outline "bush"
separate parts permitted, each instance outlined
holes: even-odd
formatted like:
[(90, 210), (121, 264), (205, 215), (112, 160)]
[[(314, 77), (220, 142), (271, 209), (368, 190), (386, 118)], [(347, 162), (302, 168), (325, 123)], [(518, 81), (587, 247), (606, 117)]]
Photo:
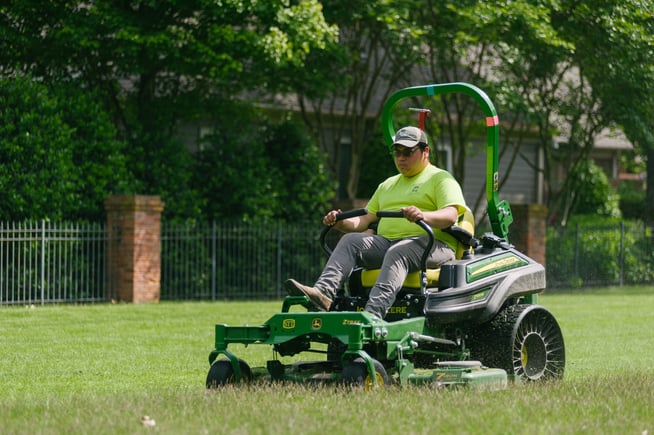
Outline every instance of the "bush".
[(135, 178), (135, 183), (138, 187), (136, 193), (160, 196), (164, 203), (163, 218), (172, 221), (181, 221), (187, 219), (196, 219), (201, 217), (201, 212), (204, 201), (199, 192), (194, 187), (192, 181), (197, 171), (194, 158), (183, 142), (163, 130), (153, 135), (142, 131), (131, 140), (128, 156), (130, 168)]
[(108, 194), (130, 191), (131, 178), (126, 168), (122, 154), (125, 144), (117, 139), (116, 130), (108, 117), (90, 93), (72, 84), (53, 90), (28, 77), (0, 80), (0, 180), (0, 220), (53, 219), (99, 220), (104, 214), (103, 201)]
[(620, 209), (624, 217), (630, 219), (644, 219), (645, 215), (646, 193), (641, 187), (632, 183), (622, 184), (619, 189), (620, 205)]
[(621, 217), (619, 205), (619, 197), (610, 183), (604, 171), (600, 168), (591, 160), (584, 160), (580, 164), (570, 176), (573, 180), (573, 184), (576, 190), (576, 201), (573, 209), (573, 213), (579, 215), (591, 214), (609, 217)]
[(599, 218), (595, 216), (581, 216), (572, 221), (567, 227), (559, 228), (549, 227), (547, 234), (547, 271), (548, 287), (579, 287), (589, 285), (613, 285), (622, 283), (645, 282), (654, 282), (654, 272), (651, 234), (640, 221), (629, 221), (625, 222), (612, 218)]
[[(237, 128), (222, 129), (216, 128), (216, 133), (205, 137), (202, 150), (197, 156), (197, 167), (194, 185), (206, 202), (203, 211), (203, 216), (208, 219), (240, 219), (248, 221), (301, 220), (318, 221), (328, 209), (334, 188), (325, 165), (325, 158), (310, 140), (308, 134), (296, 123), (288, 119), (275, 123), (267, 119), (259, 120), (260, 115), (248, 109), (231, 110), (228, 124)], [(254, 126), (249, 129), (242, 126)]]
[(377, 188), (379, 184), (387, 178), (398, 173), (393, 157), (389, 154), (389, 150), (385, 143), (376, 138), (368, 143), (363, 152), (362, 162), (358, 186), (357, 197), (366, 199), (370, 198)]

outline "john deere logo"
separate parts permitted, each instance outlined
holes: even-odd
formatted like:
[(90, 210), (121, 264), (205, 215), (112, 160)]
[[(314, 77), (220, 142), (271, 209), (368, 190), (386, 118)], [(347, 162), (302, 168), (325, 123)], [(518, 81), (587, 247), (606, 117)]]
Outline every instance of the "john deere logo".
[(316, 318), (312, 319), (312, 328), (315, 329), (320, 329), (322, 326), (322, 319), (320, 318)]
[(295, 319), (285, 319), (284, 321), (283, 319), (282, 327), (285, 329), (291, 329), (295, 328)]

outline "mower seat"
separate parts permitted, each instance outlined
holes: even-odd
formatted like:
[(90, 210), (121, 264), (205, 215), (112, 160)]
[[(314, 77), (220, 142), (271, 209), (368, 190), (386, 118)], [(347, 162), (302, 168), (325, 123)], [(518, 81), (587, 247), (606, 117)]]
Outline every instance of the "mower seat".
[[(466, 207), (466, 210), (459, 218), (456, 224), (443, 231), (455, 237), (457, 241), (457, 247), (455, 255), (455, 259), (460, 259), (472, 251), (476, 244), (474, 237), (474, 217), (471, 210)], [(420, 271), (413, 271), (408, 274), (403, 285), (403, 290), (410, 293), (421, 292), (421, 280)], [(381, 269), (361, 269), (360, 282), (362, 288), (370, 288), (374, 286)], [(427, 282), (427, 288), (434, 288), (439, 286), (440, 271), (440, 267), (436, 268), (427, 268), (426, 272)]]

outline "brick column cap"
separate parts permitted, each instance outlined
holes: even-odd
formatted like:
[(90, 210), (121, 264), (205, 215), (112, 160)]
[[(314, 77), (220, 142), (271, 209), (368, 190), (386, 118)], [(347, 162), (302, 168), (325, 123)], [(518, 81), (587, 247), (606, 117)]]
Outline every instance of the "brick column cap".
[(161, 213), (163, 211), (165, 203), (161, 200), (159, 196), (139, 195), (114, 195), (105, 199), (104, 203), (106, 211), (149, 211)]

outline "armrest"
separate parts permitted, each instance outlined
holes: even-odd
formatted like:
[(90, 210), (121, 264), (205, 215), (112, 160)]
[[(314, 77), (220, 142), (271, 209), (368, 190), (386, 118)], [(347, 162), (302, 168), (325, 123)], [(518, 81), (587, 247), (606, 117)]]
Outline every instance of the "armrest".
[(452, 236), (459, 242), (468, 248), (471, 247), (474, 249), (479, 245), (479, 240), (476, 239), (472, 233), (463, 228), (456, 225), (453, 225), (449, 227), (442, 230), (444, 232)]

